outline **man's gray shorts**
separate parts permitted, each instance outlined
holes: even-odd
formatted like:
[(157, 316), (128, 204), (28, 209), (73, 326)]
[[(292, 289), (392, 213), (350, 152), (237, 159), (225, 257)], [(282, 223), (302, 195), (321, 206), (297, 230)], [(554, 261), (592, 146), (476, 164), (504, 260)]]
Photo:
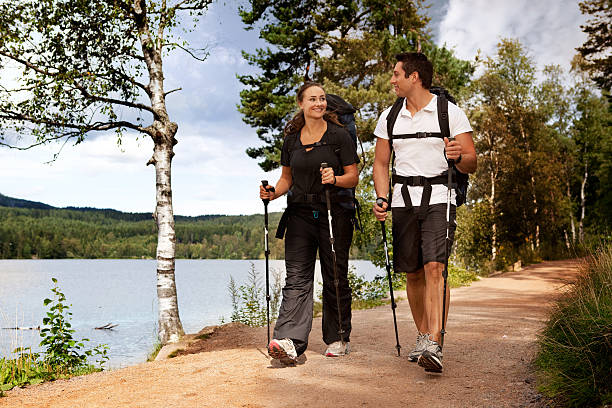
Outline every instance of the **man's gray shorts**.
[[(395, 272), (409, 273), (416, 272), (429, 262), (446, 263), (445, 252), (447, 221), (446, 217), (446, 203), (429, 205), (423, 222), (418, 220), (419, 206), (408, 209), (401, 207), (392, 207), (393, 257), (394, 268)], [(455, 206), (451, 205), (450, 211), (449, 254), (454, 239), (456, 210)]]

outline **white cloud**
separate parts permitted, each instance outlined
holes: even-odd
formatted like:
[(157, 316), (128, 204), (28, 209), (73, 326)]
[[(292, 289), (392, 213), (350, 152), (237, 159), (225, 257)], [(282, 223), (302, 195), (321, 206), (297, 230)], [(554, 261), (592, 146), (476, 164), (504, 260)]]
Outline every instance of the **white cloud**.
[[(179, 125), (173, 163), (173, 191), (175, 214), (183, 215), (263, 213), (263, 206), (258, 197), (258, 185), (264, 177), (274, 184), (280, 175), (280, 170), (265, 174), (245, 152), (246, 147), (257, 145), (258, 140), (254, 130), (243, 123), (236, 110), (241, 86), (235, 77), (236, 73), (252, 72), (253, 68), (245, 64), (239, 50), (252, 50), (262, 44), (255, 31), (244, 32), (234, 6), (217, 5), (193, 34), (197, 41), (194, 46), (214, 42), (210, 59), (202, 63), (180, 54), (165, 61), (166, 90), (182, 86), (183, 91), (171, 94), (167, 98), (169, 114)], [(56, 206), (86, 206), (136, 212), (153, 211), (155, 203), (155, 176), (153, 166), (145, 166), (152, 153), (152, 142), (146, 137), (137, 142), (133, 133), (124, 136), (122, 150), (116, 146), (116, 137), (111, 133), (90, 138), (78, 146), (66, 146), (57, 162), (45, 165), (59, 146), (54, 145), (23, 152), (0, 148), (0, 161), (3, 165), (0, 177), (0, 193), (15, 197), (44, 202)], [(568, 64), (574, 52), (573, 48), (581, 44), (584, 38), (578, 26), (584, 21), (575, 3), (568, 0), (516, 1), (451, 0), (446, 17), (440, 25), (440, 41), (455, 46), (459, 56), (471, 60), (479, 48), (488, 55), (494, 55), (496, 44), (501, 37), (517, 37), (529, 48), (541, 67), (546, 63)], [(286, 203), (284, 198), (270, 203), (270, 211), (279, 211)]]
[[(42, 202), (59, 207), (72, 206), (110, 208), (132, 212), (143, 212), (152, 211), (155, 205), (155, 176), (153, 166), (145, 166), (152, 154), (153, 144), (149, 138), (136, 139), (134, 134), (125, 135), (121, 147), (117, 146), (114, 135), (89, 139), (76, 146), (66, 146), (56, 162), (45, 164), (59, 148), (58, 143), (26, 151), (0, 149), (0, 161), (3, 165), (3, 173), (0, 179), (0, 194)], [(255, 161), (246, 156), (245, 149), (253, 143), (243, 135), (246, 126), (233, 127), (229, 125), (201, 127), (186, 125), (179, 130), (172, 170), (172, 181), (175, 214), (184, 215), (219, 214), (246, 214), (261, 213), (264, 209), (258, 197), (258, 187), (260, 180), (266, 178), (274, 184), (280, 175), (279, 171), (266, 174), (260, 169)], [(270, 211), (280, 211), (285, 204), (285, 199), (270, 204)]]
[(579, 27), (587, 20), (580, 12), (576, 1), (568, 0), (516, 0), (512, 1), (502, 0), (450, 0), (447, 15), (440, 24), (439, 43), (454, 47), (458, 56), (465, 59), (473, 59), (479, 48), (485, 56), (493, 56), (496, 51), (496, 46), (501, 38), (518, 38), (528, 49), (540, 68), (549, 64), (557, 64), (567, 69), (572, 58), (576, 53), (575, 48), (583, 43), (586, 37)]

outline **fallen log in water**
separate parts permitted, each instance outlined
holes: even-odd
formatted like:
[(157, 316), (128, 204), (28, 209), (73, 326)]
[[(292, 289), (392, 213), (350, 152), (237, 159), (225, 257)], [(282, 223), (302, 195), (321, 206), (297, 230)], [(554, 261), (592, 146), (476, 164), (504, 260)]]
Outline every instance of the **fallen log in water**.
[(117, 324), (108, 323), (108, 324), (102, 326), (96, 327), (93, 329), (100, 330), (111, 330), (115, 327), (119, 325)]
[(5, 330), (40, 330), (40, 326), (36, 326), (38, 327), (10, 327), (0, 328), (0, 329)]

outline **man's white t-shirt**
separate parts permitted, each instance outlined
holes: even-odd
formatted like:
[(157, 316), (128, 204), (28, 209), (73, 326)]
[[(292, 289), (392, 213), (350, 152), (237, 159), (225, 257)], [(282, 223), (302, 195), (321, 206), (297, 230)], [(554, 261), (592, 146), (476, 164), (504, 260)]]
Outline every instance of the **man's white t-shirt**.
[[(432, 177), (440, 175), (449, 169), (444, 153), (445, 144), (442, 138), (438, 137), (431, 138), (393, 139), (393, 148), (395, 152), (395, 166), (396, 174), (403, 176), (419, 176)], [(437, 96), (432, 94), (432, 99), (424, 108), (416, 113), (413, 117), (404, 102), (394, 125), (393, 134), (408, 134), (420, 132), (440, 132), (437, 109)], [(452, 137), (472, 130), (467, 117), (463, 111), (453, 103), (448, 102), (448, 112), (450, 133)], [(447, 203), (447, 186), (440, 184), (434, 184), (429, 204)], [(375, 136), (384, 139), (389, 139), (387, 132), (387, 116), (392, 108), (388, 107), (381, 115), (374, 132)], [(413, 206), (420, 206), (423, 186), (407, 186)], [(401, 184), (394, 185), (392, 200), (392, 207), (405, 207), (401, 192)], [(451, 199), (451, 203), (455, 204), (455, 192), (453, 188)]]

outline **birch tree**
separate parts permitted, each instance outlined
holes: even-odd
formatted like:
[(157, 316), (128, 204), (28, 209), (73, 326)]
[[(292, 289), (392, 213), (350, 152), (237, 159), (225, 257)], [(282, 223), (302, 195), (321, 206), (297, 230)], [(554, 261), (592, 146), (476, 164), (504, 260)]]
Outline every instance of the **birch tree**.
[[(203, 49), (193, 49), (175, 32), (188, 21), (191, 28), (207, 9), (212, 0), (151, 1), (147, 0), (23, 0), (18, 2), (0, 1), (0, 145), (16, 149), (26, 149), (54, 141), (77, 144), (90, 135), (112, 132), (120, 139), (128, 131), (150, 137), (154, 143), (153, 155), (147, 164), (155, 166), (156, 204), (153, 216), (158, 226), (157, 263), (157, 292), (159, 304), (159, 339), (162, 344), (177, 341), (184, 331), (179, 317), (175, 280), (175, 232), (172, 202), (171, 167), (178, 124), (172, 121), (166, 107), (166, 96), (175, 90), (165, 90), (164, 85), (163, 59), (172, 52), (181, 51), (202, 61), (206, 55)], [(8, 80), (15, 71), (14, 80)]]

